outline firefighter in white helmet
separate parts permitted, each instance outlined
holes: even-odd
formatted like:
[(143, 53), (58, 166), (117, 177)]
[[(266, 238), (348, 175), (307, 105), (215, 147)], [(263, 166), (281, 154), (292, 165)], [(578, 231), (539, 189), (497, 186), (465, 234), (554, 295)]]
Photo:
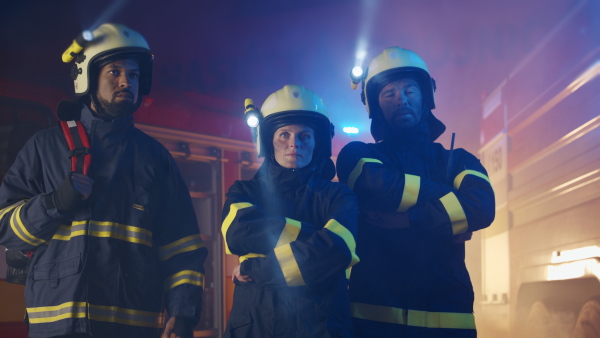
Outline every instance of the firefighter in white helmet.
[(337, 162), (338, 178), (356, 193), (360, 210), (357, 252), (362, 262), (353, 269), (350, 283), (351, 313), (356, 335), (360, 337), (476, 337), (473, 313), (473, 290), (464, 260), (465, 241), (469, 239), (472, 232), (489, 226), (495, 217), (494, 194), (485, 170), (477, 158), (463, 149), (447, 150), (440, 144), (434, 142), (445, 130), (445, 125), (433, 115), (435, 83), (423, 59), (412, 51), (390, 46), (370, 62), (362, 87), (362, 98), (371, 119), (371, 133), (377, 143), (352, 142), (342, 149)]
[(225, 337), (353, 337), (349, 311), (347, 270), (359, 261), (355, 253), (355, 240), (357, 221), (357, 207), (354, 194), (344, 185), (331, 182), (335, 172), (330, 156), (333, 131), (324, 102), (311, 91), (299, 85), (287, 85), (268, 97), (259, 111), (247, 103), (248, 113), (258, 113), (257, 148), (260, 157), (265, 159), (253, 180), (237, 181), (230, 187), (224, 208), (222, 229), (227, 253), (239, 256), (240, 264), (234, 269), (233, 280), (236, 285), (231, 315), (225, 333)]
[[(30, 251), (25, 291), (30, 337), (169, 337), (173, 332), (180, 338), (191, 338), (201, 310), (204, 263), (207, 253), (198, 231), (197, 221), (188, 191), (173, 159), (165, 148), (152, 138), (135, 128), (132, 115), (140, 105), (143, 96), (150, 93), (153, 57), (146, 41), (139, 33), (123, 25), (107, 23), (79, 36), (62, 56), (65, 62), (74, 61), (71, 73), (79, 99), (60, 102), (57, 113), (60, 119), (68, 122), (34, 135), (19, 154), (0, 188), (0, 244), (10, 249)], [(163, 329), (162, 316), (165, 309), (168, 316)]]

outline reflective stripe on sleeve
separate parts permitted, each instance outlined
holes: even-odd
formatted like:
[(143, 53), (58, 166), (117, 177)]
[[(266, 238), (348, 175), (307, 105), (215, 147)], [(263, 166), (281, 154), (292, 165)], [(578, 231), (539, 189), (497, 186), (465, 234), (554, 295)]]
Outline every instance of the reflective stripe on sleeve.
[(440, 197), (440, 201), (443, 205), (449, 217), (452, 224), (452, 230), (454, 235), (465, 233), (468, 229), (468, 224), (465, 213), (461, 205), (456, 196), (452, 191), (441, 198)]
[(285, 279), (288, 286), (300, 286), (305, 285), (302, 275), (294, 255), (290, 244), (287, 244), (274, 249), (274, 252), (279, 264)]
[(348, 185), (350, 189), (354, 190), (354, 186), (357, 179), (360, 175), (362, 172), (362, 168), (364, 164), (369, 162), (372, 163), (376, 163), (383, 164), (380, 160), (369, 158), (361, 158), (358, 162), (357, 164), (350, 174), (348, 180)]
[(263, 254), (251, 253), (249, 253), (249, 254), (242, 256), (239, 257), (239, 262), (240, 264), (244, 261), (250, 258), (265, 257), (267, 256)]
[(288, 244), (296, 240), (300, 232), (302, 226), (300, 222), (296, 220), (285, 217), (286, 222), (285, 226), (275, 247), (278, 247), (283, 245)]
[(10, 211), (19, 206), (25, 204), (27, 200), (21, 200), (14, 204), (6, 207), (2, 209), (0, 209), (0, 220)]
[(334, 233), (342, 238), (346, 244), (351, 254), (351, 261), (348, 268), (354, 265), (360, 261), (359, 257), (357, 256), (355, 251), (356, 249), (356, 243), (352, 233), (346, 228), (341, 224), (334, 219), (330, 219), (324, 228)]
[(401, 325), (415, 326), (419, 327), (432, 328), (457, 329), (476, 329), (474, 317), (473, 313), (441, 312), (432, 312), (413, 310), (407, 310), (399, 308), (353, 302), (351, 304), (351, 316), (355, 318)]
[(27, 243), (33, 246), (38, 246), (47, 242), (42, 239), (38, 238), (34, 236), (27, 230), (22, 221), (20, 215), (21, 210), (25, 203), (21, 203), (21, 204), (17, 206), (12, 215), (10, 219), (10, 224), (11, 228), (16, 235), (22, 240)]
[(246, 202), (241, 202), (239, 203), (234, 203), (230, 205), (230, 209), (228, 214), (223, 221), (221, 229), (225, 244), (225, 250), (226, 254), (232, 254), (228, 247), (226, 234), (229, 227), (230, 227), (234, 220), (238, 211), (239, 210), (253, 206), (253, 204)]
[(206, 247), (205, 246), (199, 234), (189, 236), (185, 237), (167, 245), (159, 247), (159, 260), (164, 261), (178, 254), (195, 250)]
[(397, 211), (402, 212), (407, 211), (410, 207), (414, 206), (417, 202), (420, 189), (420, 177), (415, 175), (405, 174), (405, 182), (403, 192), (402, 199), (398, 208)]
[(490, 183), (490, 181), (488, 177), (484, 174), (480, 172), (473, 170), (465, 170), (455, 177), (454, 182), (453, 184), (455, 189), (459, 189), (461, 184), (463, 180), (466, 175), (473, 175), (477, 177), (481, 178)]
[(202, 287), (204, 286), (204, 275), (199, 272), (191, 270), (183, 270), (169, 277), (167, 280), (165, 287), (167, 290), (183, 284), (190, 284)]

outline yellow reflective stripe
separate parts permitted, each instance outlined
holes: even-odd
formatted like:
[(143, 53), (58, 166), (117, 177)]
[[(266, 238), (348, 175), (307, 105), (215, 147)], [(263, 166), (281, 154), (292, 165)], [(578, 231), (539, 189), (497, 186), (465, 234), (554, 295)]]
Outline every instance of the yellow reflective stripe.
[(152, 239), (152, 232), (146, 229), (138, 227), (105, 221), (78, 221), (73, 223), (70, 225), (61, 225), (55, 234), (52, 239), (68, 241), (73, 237), (86, 235), (103, 238), (113, 238), (133, 243), (142, 244), (151, 247), (153, 246)]
[(58, 229), (52, 238), (52, 240), (59, 240), (68, 241), (73, 237), (85, 235), (87, 234), (87, 221), (78, 221), (70, 223), (72, 225), (60, 225)]
[(4, 216), (4, 215), (8, 213), (8, 212), (21, 205), (25, 204), (28, 200), (21, 200), (12, 205), (6, 207), (2, 209), (0, 209), (0, 221)]
[(249, 254), (242, 256), (239, 257), (239, 263), (241, 263), (246, 260), (250, 258), (265, 257), (267, 256), (263, 254), (251, 253), (249, 253)]
[(20, 204), (13, 212), (10, 220), (10, 224), (11, 228), (16, 235), (22, 240), (27, 243), (34, 246), (38, 246), (47, 242), (42, 239), (38, 238), (34, 236), (27, 230), (22, 221), (20, 217), (20, 213), (22, 208), (25, 204)]
[(348, 183), (348, 185), (353, 191), (354, 189), (355, 182), (362, 172), (362, 168), (364, 164), (369, 162), (383, 164), (380, 160), (369, 158), (361, 158), (358, 162), (354, 169), (352, 171), (349, 176)]
[(190, 284), (198, 286), (203, 287), (204, 283), (204, 275), (199, 272), (191, 270), (183, 270), (169, 277), (166, 283), (166, 289), (171, 289), (179, 285), (184, 284)]
[(138, 227), (111, 222), (90, 221), (89, 226), (88, 235), (96, 237), (109, 237), (122, 240), (129, 242), (141, 244), (152, 247), (152, 232), (146, 229)]
[(283, 245), (288, 244), (296, 240), (300, 232), (301, 228), (301, 222), (285, 217), (286, 222), (285, 226), (275, 247), (278, 247)]
[(228, 214), (225, 218), (222, 224), (222, 228), (221, 229), (225, 244), (225, 250), (226, 254), (232, 254), (228, 246), (226, 238), (226, 234), (228, 229), (231, 225), (236, 216), (237, 212), (239, 210), (253, 206), (251, 203), (245, 202), (238, 203), (234, 203), (230, 205), (230, 210)]
[(397, 211), (402, 212), (407, 211), (410, 207), (414, 206), (417, 202), (420, 189), (420, 177), (415, 175), (405, 174), (405, 182), (404, 186), (402, 199), (398, 208)]
[(348, 279), (349, 281), (351, 274), (351, 272), (352, 268), (347, 268), (345, 271), (346, 279)]
[(489, 183), (491, 184), (489, 178), (484, 174), (480, 172), (473, 170), (465, 170), (455, 177), (454, 182), (454, 187), (455, 189), (459, 189), (461, 184), (463, 180), (466, 175), (473, 175), (483, 179)]
[(465, 213), (461, 205), (456, 196), (452, 191), (441, 198), (440, 200), (444, 207), (449, 217), (452, 224), (453, 235), (465, 233), (468, 229), (468, 224)]
[(300, 286), (305, 285), (302, 275), (294, 255), (290, 244), (287, 244), (274, 249), (275, 254), (285, 279), (288, 286)]
[(408, 310), (408, 325), (429, 328), (467, 329), (476, 329), (474, 317), (473, 313), (462, 313), (440, 312), (431, 312), (412, 310)]
[(351, 261), (348, 267), (350, 267), (354, 265), (360, 261), (359, 257), (357, 256), (355, 251), (356, 249), (356, 243), (352, 233), (346, 228), (341, 224), (334, 219), (330, 219), (324, 227), (328, 230), (334, 233), (342, 238), (346, 244), (351, 254)]
[(362, 303), (350, 302), (351, 316), (355, 318), (388, 323), (397, 324), (406, 324), (406, 318), (405, 320), (406, 313), (403, 313), (403, 309)]
[(160, 317), (160, 313), (121, 308), (114, 306), (104, 306), (91, 304), (84, 302), (67, 302), (59, 305), (45, 307), (27, 308), (28, 317), (31, 324), (49, 323), (71, 318), (85, 318), (89, 315), (89, 319), (99, 321), (120, 323), (128, 325), (159, 328), (163, 325), (159, 322)]
[(352, 302), (350, 303), (351, 317), (368, 320), (403, 325), (415, 326), (429, 328), (460, 329), (476, 329), (474, 317), (473, 313), (441, 312), (432, 312), (413, 310), (407, 310), (399, 308), (368, 304)]
[(189, 236), (185, 237), (167, 245), (159, 247), (159, 260), (164, 261), (178, 254), (195, 250), (206, 247), (205, 246), (199, 234)]
[(87, 313), (87, 303), (83, 302), (68, 302), (55, 306), (27, 308), (28, 319), (31, 324), (47, 323), (69, 318), (85, 318)]
[(160, 313), (154, 312), (134, 310), (112, 306), (105, 306), (89, 304), (89, 319), (98, 321), (109, 322), (135, 326), (158, 328), (162, 327), (162, 323), (160, 321)]

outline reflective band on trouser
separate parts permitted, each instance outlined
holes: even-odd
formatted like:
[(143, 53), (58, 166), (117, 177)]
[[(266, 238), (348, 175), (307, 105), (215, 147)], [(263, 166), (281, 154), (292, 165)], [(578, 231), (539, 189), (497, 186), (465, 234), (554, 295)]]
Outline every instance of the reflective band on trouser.
[(302, 275), (294, 255), (290, 243), (285, 245), (274, 249), (275, 255), (278, 261), (283, 274), (285, 279), (288, 286), (300, 286), (305, 285)]
[(440, 201), (443, 205), (449, 217), (452, 224), (452, 230), (454, 235), (465, 233), (468, 229), (468, 224), (465, 213), (461, 205), (456, 196), (452, 191), (441, 198), (440, 197)]
[(432, 312), (413, 310), (406, 310), (399, 308), (351, 302), (351, 316), (355, 318), (394, 324), (431, 328), (456, 329), (476, 329), (474, 317), (472, 313), (440, 312)]
[(27, 230), (22, 221), (20, 217), (20, 212), (25, 203), (21, 203), (21, 204), (17, 206), (12, 215), (10, 219), (10, 224), (11, 228), (16, 235), (22, 240), (27, 243), (33, 246), (38, 246), (47, 242), (42, 239), (38, 238), (34, 236)]
[(455, 189), (459, 189), (465, 176), (468, 175), (473, 175), (477, 177), (481, 178), (490, 183), (490, 181), (488, 177), (484, 174), (480, 172), (472, 170), (465, 170), (455, 177), (454, 182), (453, 184)]
[(180, 239), (174, 242), (164, 246), (159, 247), (159, 260), (164, 261), (178, 254), (195, 250), (206, 247), (205, 246), (199, 234), (195, 234)]
[(199, 272), (191, 270), (183, 270), (169, 277), (166, 283), (165, 289), (171, 289), (179, 285), (184, 284), (190, 284), (202, 287), (204, 286), (204, 275)]
[(417, 202), (420, 189), (420, 177), (413, 175), (405, 174), (405, 180), (403, 192), (402, 199), (398, 208), (397, 211), (402, 212), (407, 211), (410, 207), (414, 206)]
[(296, 240), (300, 232), (302, 226), (300, 222), (296, 220), (285, 217), (286, 222), (285, 226), (275, 247), (278, 247), (283, 245), (288, 244)]
[(152, 247), (152, 232), (146, 229), (138, 227), (111, 222), (89, 221), (75, 221), (70, 225), (61, 225), (53, 237), (52, 240), (61, 240), (68, 241), (73, 237), (85, 235), (102, 238), (114, 238), (128, 242), (140, 244)]
[(358, 162), (357, 164), (350, 174), (348, 180), (348, 185), (350, 189), (354, 190), (354, 186), (357, 179), (360, 175), (362, 172), (362, 168), (364, 164), (368, 162), (375, 163), (383, 164), (380, 160), (369, 158), (361, 158)]
[(239, 203), (234, 203), (230, 205), (230, 210), (228, 214), (223, 221), (221, 229), (225, 244), (225, 250), (226, 254), (232, 254), (228, 247), (226, 234), (228, 229), (231, 225), (236, 216), (238, 210), (239, 210), (253, 206), (253, 204), (245, 202), (241, 202)]
[(352, 233), (346, 228), (341, 224), (334, 219), (330, 219), (324, 228), (334, 233), (342, 238), (346, 244), (351, 254), (351, 261), (348, 268), (354, 265), (360, 261), (359, 257), (357, 256), (355, 251), (356, 249), (356, 243)]

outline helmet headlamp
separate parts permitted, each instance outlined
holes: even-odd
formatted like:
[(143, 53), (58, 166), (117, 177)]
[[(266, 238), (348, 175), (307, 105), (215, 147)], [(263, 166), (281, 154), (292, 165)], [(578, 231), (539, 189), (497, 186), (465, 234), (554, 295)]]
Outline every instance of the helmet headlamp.
[(247, 125), (252, 128), (256, 128), (260, 123), (262, 119), (262, 115), (256, 108), (253, 103), (253, 100), (249, 98), (245, 100), (245, 110), (244, 117)]
[(361, 66), (357, 65), (358, 66), (353, 67), (350, 73), (351, 82), (351, 86), (354, 90), (358, 88), (358, 84), (362, 81), (364, 80), (364, 76), (365, 74), (364, 70)]

